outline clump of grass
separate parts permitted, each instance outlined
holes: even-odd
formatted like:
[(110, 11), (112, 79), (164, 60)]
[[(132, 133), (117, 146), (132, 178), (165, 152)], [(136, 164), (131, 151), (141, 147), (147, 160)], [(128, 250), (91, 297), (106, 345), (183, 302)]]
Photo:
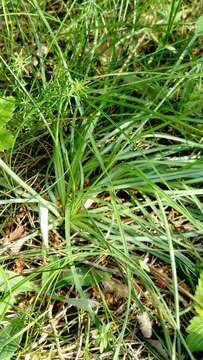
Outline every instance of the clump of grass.
[[(0, 323), (4, 345), (3, 350), (16, 358), (43, 359), (151, 359), (195, 359), (185, 341), (193, 296), (202, 265), (202, 147), (202, 83), (201, 34), (195, 32), (197, 1), (190, 5), (185, 1), (155, 1), (148, 3), (128, 1), (76, 1), (66, 4), (62, 1), (2, 1), (2, 47), (0, 80), (3, 84), (2, 97), (15, 96), (15, 112), (7, 127), (16, 136), (12, 150), (1, 154), (1, 228), (2, 236), (0, 289), (2, 293), (0, 308)], [(152, 334), (149, 339), (142, 333), (137, 316), (148, 312), (148, 322), (142, 326), (152, 327)], [(20, 225), (24, 227), (23, 243), (16, 239), (19, 246), (16, 251), (11, 234)]]

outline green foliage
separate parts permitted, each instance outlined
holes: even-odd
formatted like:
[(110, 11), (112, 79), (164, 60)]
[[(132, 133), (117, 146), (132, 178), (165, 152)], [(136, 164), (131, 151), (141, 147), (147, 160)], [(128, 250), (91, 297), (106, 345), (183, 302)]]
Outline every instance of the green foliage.
[(195, 299), (197, 303), (197, 305), (195, 305), (195, 310), (197, 314), (197, 315), (193, 317), (187, 329), (188, 333), (189, 333), (187, 337), (187, 343), (189, 347), (192, 352), (203, 351), (203, 273), (201, 273), (195, 295)]
[(5, 270), (1, 268), (0, 271), (0, 290), (1, 292), (12, 291), (22, 292), (31, 291), (36, 291), (37, 288), (36, 287), (33, 283), (29, 281), (24, 277), (16, 274), (15, 272), (7, 270), (5, 272)]
[(200, 316), (195, 316), (191, 321), (190, 325), (188, 326), (187, 330), (189, 333), (187, 337), (187, 343), (189, 347), (192, 352), (196, 352), (203, 351), (203, 315), (198, 315)]
[(1, 330), (0, 331), (0, 360), (8, 360), (12, 358), (15, 353), (18, 349), (22, 338), (22, 334), (18, 334), (24, 327), (24, 322), (20, 319), (13, 319), (10, 324)]
[(5, 128), (5, 126), (10, 119), (11, 119), (15, 104), (14, 102), (14, 98), (12, 97), (8, 97), (4, 98), (1, 98), (0, 101), (0, 151), (8, 150), (8, 149), (12, 147), (14, 139), (14, 138), (10, 131)]
[(200, 16), (197, 20), (195, 26), (195, 34), (196, 36), (203, 35), (203, 16)]
[(96, 343), (99, 345), (100, 353), (103, 353), (106, 349), (110, 349), (113, 344), (114, 340), (114, 339), (111, 328), (111, 324), (109, 323), (107, 324), (102, 324), (93, 334), (93, 338), (94, 338)]
[[(28, 237), (19, 254), (4, 253), (0, 261), (4, 268), (12, 269), (14, 260), (22, 257), (30, 275), (22, 277), (8, 271), (0, 274), (0, 289), (2, 297), (0, 305), (0, 317), (10, 316), (18, 307), (18, 300), (24, 300), (20, 312), (27, 311), (30, 322), (18, 358), (29, 352), (32, 358), (40, 351), (40, 358), (60, 357), (58, 343), (62, 351), (82, 339), (87, 353), (93, 348), (93, 356), (100, 358), (99, 352), (111, 351), (106, 356), (115, 360), (121, 358), (120, 349), (135, 331), (140, 349), (139, 333), (135, 329), (137, 312), (151, 311), (153, 320), (159, 325), (152, 334), (171, 359), (192, 358), (188, 347), (199, 333), (188, 335), (188, 346), (184, 342), (187, 313), (181, 310), (187, 306), (182, 284), (194, 288), (199, 271), (202, 252), (200, 237), (202, 233), (202, 181), (203, 177), (202, 156), (203, 119), (202, 114), (202, 64), (200, 38), (202, 31), (202, 17), (195, 21), (201, 12), (197, 0), (191, 2), (178, 0), (130, 1), (73, 1), (70, 7), (65, 6), (63, 1), (4, 1), (2, 20), (2, 45), (0, 79), (5, 89), (4, 94), (15, 94), (16, 108), (15, 117), (10, 121), (14, 105), (13, 97), (1, 100), (2, 105), (0, 127), (4, 135), (0, 137), (0, 148), (8, 149), (14, 139), (6, 128), (17, 128), (20, 135), (11, 154), (0, 162), (2, 170), (1, 229), (18, 215), (18, 203), (27, 205), (23, 219)], [(42, 251), (37, 209), (35, 200), (49, 208), (50, 236), (46, 251)], [(108, 269), (115, 271), (115, 286), (111, 290), (105, 282), (99, 291), (99, 299), (95, 284), (99, 283), (109, 276)], [(202, 316), (200, 305), (189, 329), (197, 327)], [(168, 280), (158, 281), (153, 272), (159, 269), (168, 276)], [(41, 288), (33, 294), (32, 276), (36, 276)], [(103, 272), (83, 266), (89, 263), (98, 265)], [(126, 297), (122, 297), (122, 283), (126, 291)], [(101, 327), (95, 320), (97, 315)], [(196, 21), (196, 31), (192, 26)]]
[(195, 298), (197, 302), (197, 305), (195, 305), (195, 309), (198, 315), (203, 316), (203, 272), (202, 272), (199, 279), (197, 288), (196, 289)]
[(83, 298), (79, 299), (75, 298), (68, 298), (67, 301), (68, 304), (77, 307), (79, 309), (85, 310), (86, 311), (92, 313), (98, 308), (99, 303), (97, 301), (90, 299)]
[(0, 268), (0, 292), (4, 295), (0, 302), (0, 316), (4, 316), (5, 313), (10, 309), (12, 305), (14, 305), (16, 300), (16, 296), (20, 293), (26, 292), (29, 291), (36, 291), (37, 287), (31, 282), (24, 277), (19, 275), (16, 275), (16, 273), (8, 270), (4, 270), (3, 268)]
[[(91, 286), (97, 283), (99, 283), (105, 280), (111, 276), (111, 274), (109, 273), (93, 269), (91, 270), (84, 266), (79, 267), (81, 268), (77, 268), (77, 276), (79, 283), (80, 281), (81, 286)], [(71, 270), (67, 270), (69, 271), (66, 271), (61, 275), (57, 281), (56, 286), (56, 288), (61, 288), (61, 287), (74, 284), (74, 279)]]

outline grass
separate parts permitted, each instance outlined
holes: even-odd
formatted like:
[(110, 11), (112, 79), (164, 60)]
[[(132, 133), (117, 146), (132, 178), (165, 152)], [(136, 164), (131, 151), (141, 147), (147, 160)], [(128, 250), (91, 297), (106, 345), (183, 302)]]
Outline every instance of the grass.
[[(0, 227), (2, 236), (0, 289), (2, 294), (0, 306), (1, 348), (0, 358), (31, 359), (196, 359), (186, 344), (186, 329), (193, 314), (194, 293), (203, 264), (202, 257), (202, 178), (203, 121), (202, 112), (202, 35), (195, 30), (195, 24), (201, 12), (199, 1), (155, 1), (149, 2), (122, 0), (52, 1), (11, 1), (2, 0), (0, 21), (1, 35), (1, 65), (0, 69), (1, 97), (15, 96), (15, 111), (8, 127), (16, 137), (12, 150), (1, 153), (0, 165), (1, 171)], [(138, 318), (143, 312), (149, 314), (146, 323), (140, 325)], [(152, 334), (149, 339), (143, 335), (142, 326), (149, 330), (152, 325)], [(23, 226), (23, 236), (18, 229)]]

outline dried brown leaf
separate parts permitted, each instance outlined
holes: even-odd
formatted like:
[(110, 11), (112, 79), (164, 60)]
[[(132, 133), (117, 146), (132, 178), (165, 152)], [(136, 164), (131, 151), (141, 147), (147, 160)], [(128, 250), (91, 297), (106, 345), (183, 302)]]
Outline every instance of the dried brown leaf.
[(15, 260), (13, 264), (13, 268), (14, 272), (15, 272), (20, 275), (21, 273), (22, 275), (25, 265), (25, 263), (23, 259), (21, 258), (19, 258)]
[(119, 280), (111, 278), (109, 278), (102, 282), (104, 289), (105, 292), (113, 293), (117, 296), (121, 298), (124, 298), (128, 296), (128, 289), (126, 285), (122, 284)]
[(25, 231), (25, 227), (23, 225), (19, 225), (14, 231), (10, 233), (9, 237), (9, 241), (14, 241), (19, 239), (23, 236)]
[(20, 251), (24, 244), (26, 240), (26, 238), (22, 238), (12, 243), (8, 244), (8, 248), (11, 253), (11, 254), (15, 255), (16, 254)]

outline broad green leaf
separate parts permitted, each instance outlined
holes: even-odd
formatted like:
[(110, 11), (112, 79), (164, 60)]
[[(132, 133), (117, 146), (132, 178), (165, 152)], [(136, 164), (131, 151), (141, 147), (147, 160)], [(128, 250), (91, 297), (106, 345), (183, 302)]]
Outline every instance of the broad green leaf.
[[(77, 276), (81, 286), (90, 286), (94, 284), (99, 283), (105, 280), (111, 276), (111, 274), (106, 272), (100, 271), (96, 269), (94, 269), (90, 270), (88, 267), (82, 266), (81, 267), (76, 269), (77, 271)], [(68, 270), (63, 273), (59, 278), (56, 285), (56, 288), (60, 288), (64, 286), (73, 285), (74, 285), (74, 279), (71, 270)]]
[(187, 339), (187, 343), (189, 347), (192, 352), (203, 351), (203, 272), (202, 272), (199, 279), (195, 294), (195, 299), (198, 303), (199, 304), (195, 305), (195, 309), (197, 316), (194, 316), (191, 321), (190, 324), (187, 329), (188, 334)]
[(15, 319), (7, 326), (1, 330), (0, 331), (0, 360), (8, 360), (12, 358), (18, 349), (22, 338), (22, 334), (18, 336), (15, 335), (22, 330), (24, 326), (24, 322), (23, 321), (19, 319)]
[(14, 98), (12, 97), (9, 97), (5, 98), (0, 98), (0, 151), (8, 150), (8, 149), (12, 147), (14, 139), (13, 135), (10, 132), (10, 131), (5, 128), (6, 123), (11, 119), (14, 108), (15, 103), (14, 102)]
[(14, 110), (15, 102), (14, 98), (12, 97), (7, 97), (5, 98), (0, 98), (0, 127), (2, 127), (10, 120)]
[(28, 280), (25, 277), (18, 275), (14, 272), (7, 270), (6, 271), (2, 268), (0, 268), (0, 292), (3, 293), (2, 299), (0, 301), (0, 317), (3, 317), (10, 308), (15, 304), (16, 298), (17, 295), (22, 292), (33, 291), (37, 291), (38, 289), (36, 285)]
[(0, 316), (2, 319), (5, 315), (12, 307), (15, 303), (16, 302), (16, 298), (15, 293), (9, 293), (6, 297), (5, 299), (0, 300)]
[(5, 128), (1, 127), (0, 128), (0, 151), (2, 151), (10, 149), (12, 147), (14, 139), (13, 135), (9, 132), (10, 131)]
[[(41, 284), (41, 288), (45, 288), (44, 289), (50, 286), (51, 282), (52, 283), (56, 281), (54, 280), (58, 278), (58, 272), (54, 270), (57, 265), (56, 265), (58, 262), (58, 260), (56, 256), (50, 256), (49, 259), (51, 265), (49, 270), (45, 271), (42, 271)], [(53, 269), (52, 267), (53, 265)]]
[(200, 16), (197, 20), (195, 26), (195, 34), (196, 36), (203, 35), (203, 16)]
[(16, 273), (8, 270), (5, 271), (4, 269), (0, 268), (0, 291), (3, 292), (9, 292), (18, 291), (16, 292), (36, 291), (37, 289), (37, 287), (31, 282), (26, 279), (27, 278), (20, 275), (16, 275)]
[(186, 340), (189, 347), (192, 352), (196, 352), (203, 351), (203, 315), (201, 316), (196, 316), (192, 319), (190, 324), (187, 329), (188, 333), (189, 333)]
[(83, 298), (85, 299), (69, 298), (67, 300), (68, 304), (76, 307), (83, 310), (87, 311), (94, 312), (94, 308), (95, 310), (99, 305), (99, 303), (97, 301), (89, 299)]
[[(203, 272), (202, 272), (199, 279), (195, 294), (195, 298), (198, 303), (196, 306), (195, 305), (195, 309), (197, 313), (197, 314), (202, 315), (203, 315)], [(202, 307), (201, 305), (197, 305), (200, 304), (202, 304)]]

